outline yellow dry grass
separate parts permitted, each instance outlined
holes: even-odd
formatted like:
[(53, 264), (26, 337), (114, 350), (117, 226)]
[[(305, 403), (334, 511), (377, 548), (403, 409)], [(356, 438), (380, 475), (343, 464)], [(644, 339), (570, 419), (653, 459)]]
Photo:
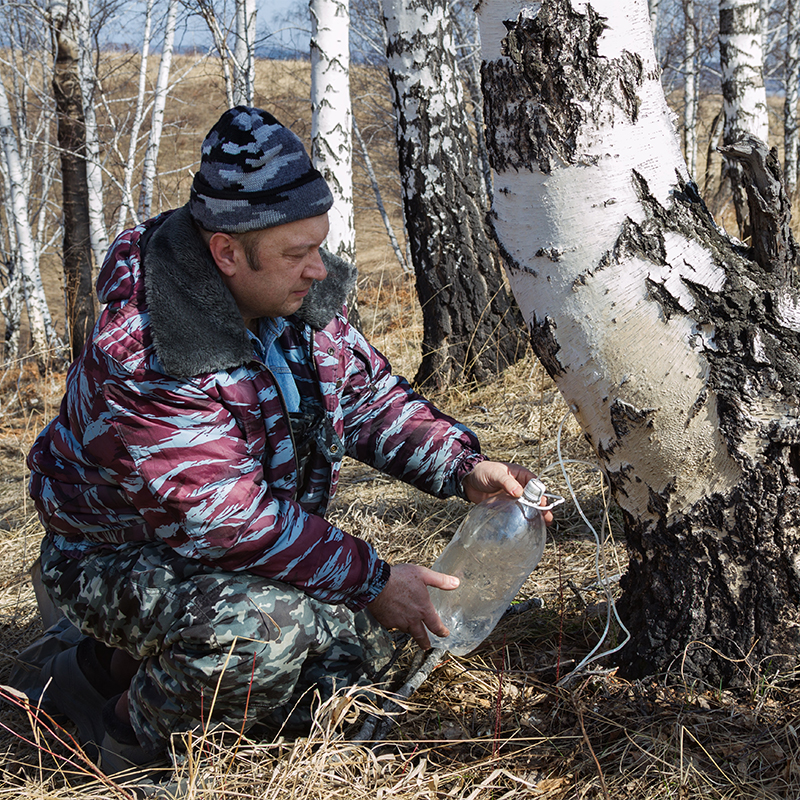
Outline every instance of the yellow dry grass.
[[(799, 700), (795, 675), (779, 675), (734, 693), (682, 680), (678, 653), (671, 673), (633, 684), (615, 677), (611, 664), (603, 661), (564, 686), (557, 684), (597, 642), (605, 625), (607, 595), (596, 585), (594, 540), (573, 504), (558, 509), (545, 556), (520, 596), (542, 596), (545, 607), (510, 618), (471, 656), (445, 661), (412, 699), (385, 743), (375, 749), (350, 741), (364, 719), (359, 701), (344, 694), (320, 712), (312, 734), (295, 740), (249, 741), (229, 732), (197, 736), (165, 786), (179, 798), (307, 798), (311, 800), (374, 798), (479, 800), (483, 798), (790, 798), (800, 791), (796, 718)], [(0, 684), (7, 674), (12, 656), (42, 631), (27, 570), (36, 553), (41, 530), (24, 498), (23, 455), (59, 395), (59, 375), (42, 380), (28, 368), (0, 387), (6, 414), (0, 437), (0, 537), (0, 634), (2, 645)], [(531, 355), (489, 386), (443, 392), (435, 401), (478, 431), (487, 452), (500, 459), (515, 459), (543, 472), (555, 492), (568, 493), (557, 468), (556, 435), (562, 423), (562, 458), (592, 462), (592, 455), (554, 387)], [(330, 517), (335, 523), (372, 541), (388, 559), (431, 563), (454, 532), (468, 507), (461, 500), (438, 501), (349, 461)], [(81, 757), (66, 731), (52, 725), (32, 726), (29, 716), (5, 702), (0, 717), (0, 796), (37, 799), (135, 797), (122, 779), (101, 779)], [(376, 286), (374, 302), (382, 311), (369, 320), (374, 340), (405, 373), (415, 368), (420, 319), (409, 284), (397, 278)], [(607, 527), (606, 556), (615, 596), (615, 577), (626, 566), (618, 515), (607, 504), (598, 474), (587, 465), (567, 466), (581, 508), (597, 531)], [(612, 624), (608, 647), (617, 642), (621, 631)]]

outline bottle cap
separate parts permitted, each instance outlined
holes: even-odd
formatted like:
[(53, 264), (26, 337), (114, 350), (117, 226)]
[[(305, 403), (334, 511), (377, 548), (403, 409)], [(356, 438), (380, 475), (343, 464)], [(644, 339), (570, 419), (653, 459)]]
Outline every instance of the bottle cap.
[(524, 489), (523, 496), (525, 500), (538, 505), (545, 492), (545, 486), (543, 482), (537, 478), (534, 477), (527, 483)]

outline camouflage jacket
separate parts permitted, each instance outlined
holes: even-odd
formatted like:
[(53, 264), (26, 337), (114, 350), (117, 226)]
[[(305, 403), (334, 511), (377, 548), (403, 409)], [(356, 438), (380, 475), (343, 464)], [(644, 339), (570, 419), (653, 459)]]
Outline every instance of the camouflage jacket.
[(31, 493), (46, 531), (62, 551), (77, 558), (89, 550), (160, 538), (185, 556), (227, 570), (243, 570), (293, 584), (321, 600), (358, 609), (376, 597), (387, 581), (390, 569), (369, 544), (329, 524), (323, 516), (338, 484), (340, 447), (354, 458), (440, 497), (458, 493), (462, 478), (482, 459), (475, 436), (414, 392), (342, 314), (350, 265), (325, 253), (329, 277), (310, 292), (299, 313), (290, 317), (279, 339), (301, 395), (314, 392), (327, 418), (328, 439), (313, 450), (303, 493), (299, 492), (293, 439), (284, 403), (274, 376), (258, 357), (233, 300), (183, 206), (121, 234), (110, 249), (98, 281), (98, 296), (106, 305), (86, 347), (70, 368), (60, 413), (38, 437), (28, 458)]

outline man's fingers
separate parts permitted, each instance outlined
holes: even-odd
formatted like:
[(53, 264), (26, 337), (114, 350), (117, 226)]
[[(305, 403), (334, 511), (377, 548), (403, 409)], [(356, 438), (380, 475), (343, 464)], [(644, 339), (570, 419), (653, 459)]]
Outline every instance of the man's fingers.
[(455, 576), (441, 573), (425, 568), (425, 572), (421, 575), (425, 585), (444, 590), (452, 590), (458, 587), (460, 583), (459, 579)]
[(425, 626), (430, 632), (439, 637), (443, 638), (448, 636), (450, 632), (448, 628), (444, 625), (437, 613), (433, 612), (424, 619)]

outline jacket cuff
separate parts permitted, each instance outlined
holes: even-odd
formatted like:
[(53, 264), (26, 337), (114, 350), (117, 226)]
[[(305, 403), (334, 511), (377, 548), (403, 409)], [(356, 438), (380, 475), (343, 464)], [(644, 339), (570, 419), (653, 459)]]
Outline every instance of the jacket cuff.
[(454, 494), (464, 500), (469, 501), (464, 491), (463, 482), (467, 475), (471, 473), (479, 463), (488, 460), (486, 456), (478, 453), (476, 453), (463, 460), (457, 467), (453, 478), (455, 486)]
[(388, 582), (391, 571), (390, 564), (380, 559), (377, 566), (377, 573), (374, 579), (370, 581), (368, 590), (354, 598), (345, 601), (344, 605), (355, 612), (361, 610), (378, 596), (383, 590)]

